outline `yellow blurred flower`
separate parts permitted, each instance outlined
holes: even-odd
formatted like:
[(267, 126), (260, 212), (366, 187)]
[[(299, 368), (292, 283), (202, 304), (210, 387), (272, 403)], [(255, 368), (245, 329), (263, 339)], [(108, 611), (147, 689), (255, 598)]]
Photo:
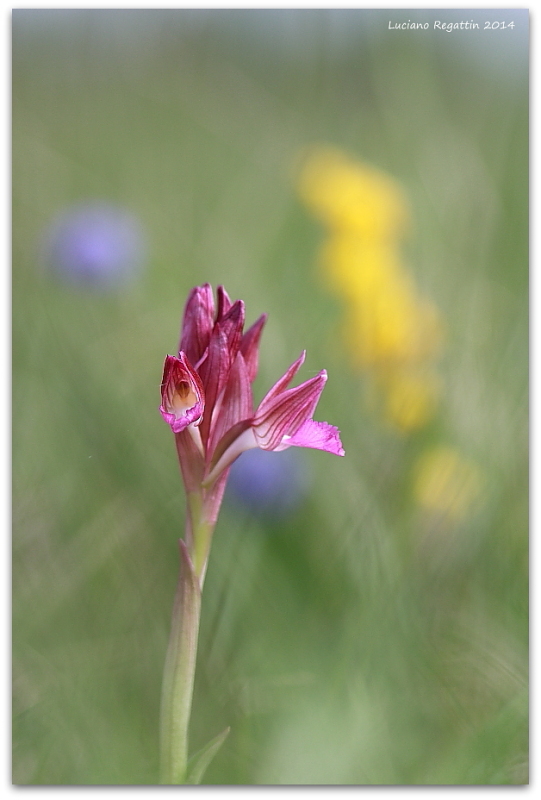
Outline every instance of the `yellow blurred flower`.
[(343, 328), (344, 340), (356, 367), (365, 371), (372, 384), (381, 394), (385, 418), (405, 432), (421, 427), (431, 419), (436, 410), (440, 391), (435, 366), (443, 347), (443, 324), (436, 306), (418, 293), (412, 276), (403, 263), (401, 245), (410, 217), (406, 197), (396, 181), (373, 167), (352, 160), (335, 148), (326, 147), (312, 150), (305, 162), (299, 179), (299, 191), (307, 206), (326, 224), (329, 236), (322, 246), (320, 257), (321, 270), (326, 284), (346, 302), (346, 316)]
[(414, 473), (414, 496), (419, 505), (425, 510), (448, 518), (453, 521), (461, 521), (480, 498), (484, 483), (483, 477), (477, 465), (464, 457), (454, 448), (440, 446), (424, 453), (417, 463)]
[(332, 289), (344, 295), (345, 300), (356, 301), (359, 297), (367, 300), (383, 290), (386, 286), (395, 284), (402, 271), (400, 255), (395, 245), (385, 241), (363, 238), (356, 232), (338, 233), (334, 232), (322, 245), (320, 260), (322, 276), (329, 284)]
[[(345, 302), (342, 336), (353, 365), (366, 376), (367, 405), (397, 430), (406, 433), (421, 429), (435, 416), (442, 394), (442, 383), (437, 367), (444, 345), (444, 324), (436, 304), (420, 293), (402, 255), (402, 241), (410, 225), (409, 206), (403, 190), (394, 179), (373, 167), (354, 160), (333, 147), (318, 147), (309, 152), (300, 174), (299, 192), (306, 205), (326, 227), (327, 237), (322, 245), (319, 260), (323, 282)], [(463, 518), (480, 494), (483, 482), (480, 470), (451, 447), (438, 447), (424, 454), (415, 467), (414, 492), (418, 504), (427, 511), (455, 521)]]
[(366, 237), (388, 238), (403, 235), (409, 224), (409, 212), (406, 198), (399, 184), (379, 170), (350, 159), (339, 150), (331, 147), (317, 147), (310, 151), (300, 175), (299, 192), (305, 203), (322, 222), (334, 229), (342, 231), (352, 230)]
[(383, 292), (374, 293), (369, 302), (364, 302), (363, 297), (358, 297), (349, 306), (343, 328), (344, 340), (351, 354), (353, 363), (359, 367), (385, 371), (398, 370), (402, 373), (409, 368), (417, 371), (420, 366), (426, 367), (437, 359), (441, 353), (443, 336), (440, 321), (430, 304), (415, 303), (413, 299), (400, 292), (397, 287), (389, 287)]

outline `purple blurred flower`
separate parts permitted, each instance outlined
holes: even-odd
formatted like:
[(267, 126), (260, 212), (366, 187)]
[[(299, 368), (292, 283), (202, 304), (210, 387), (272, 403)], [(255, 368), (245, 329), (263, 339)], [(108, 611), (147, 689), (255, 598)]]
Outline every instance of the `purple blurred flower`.
[(95, 202), (72, 207), (59, 216), (52, 224), (46, 236), (45, 247), (45, 256), (48, 267), (68, 282), (75, 285), (99, 288), (113, 288), (124, 284), (138, 275), (146, 257), (146, 242), (139, 221), (126, 210), (112, 204)]
[(304, 459), (299, 451), (292, 449), (276, 452), (255, 449), (243, 453), (233, 464), (230, 470), (226, 493), (227, 500), (236, 505), (244, 508), (256, 516), (277, 518), (285, 516), (296, 508), (306, 495), (309, 484), (309, 477)]

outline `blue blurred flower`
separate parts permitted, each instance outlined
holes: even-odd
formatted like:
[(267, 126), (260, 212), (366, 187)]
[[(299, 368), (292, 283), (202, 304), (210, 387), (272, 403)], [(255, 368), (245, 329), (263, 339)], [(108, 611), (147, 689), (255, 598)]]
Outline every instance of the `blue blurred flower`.
[(64, 212), (52, 223), (45, 240), (45, 259), (49, 268), (71, 284), (99, 288), (113, 288), (124, 284), (139, 275), (146, 256), (146, 240), (137, 218), (121, 207), (101, 202), (76, 206)]
[(274, 452), (257, 449), (246, 451), (232, 465), (227, 483), (226, 498), (231, 504), (240, 506), (259, 517), (284, 517), (295, 509), (306, 495), (309, 483), (309, 479), (304, 458), (295, 448)]

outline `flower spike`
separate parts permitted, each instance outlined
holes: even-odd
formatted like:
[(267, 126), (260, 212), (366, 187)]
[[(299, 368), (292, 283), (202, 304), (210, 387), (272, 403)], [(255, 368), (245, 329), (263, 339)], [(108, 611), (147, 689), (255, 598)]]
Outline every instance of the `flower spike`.
[(344, 456), (338, 430), (327, 423), (314, 421), (312, 417), (327, 379), (325, 370), (296, 387), (287, 388), (305, 360), (305, 350), (267, 393), (254, 413), (252, 402), (251, 384), (257, 374), (259, 341), (266, 319), (265, 313), (244, 333), (244, 303), (240, 300), (232, 302), (224, 288), (219, 285), (215, 307), (210, 284), (193, 289), (186, 304), (179, 357), (168, 356), (164, 367), (161, 413), (177, 436), (187, 428), (197, 446), (197, 463), (192, 465), (194, 449), (185, 437), (176, 439), (184, 477), (190, 475), (190, 490), (194, 490), (191, 476), (201, 473), (201, 456), (203, 460), (203, 489), (209, 492), (208, 505), (215, 509), (219, 506), (216, 496), (211, 496), (213, 486), (222, 493), (225, 483), (218, 480), (236, 458), (246, 450), (258, 447), (264, 450), (279, 451), (294, 446), (313, 448)]

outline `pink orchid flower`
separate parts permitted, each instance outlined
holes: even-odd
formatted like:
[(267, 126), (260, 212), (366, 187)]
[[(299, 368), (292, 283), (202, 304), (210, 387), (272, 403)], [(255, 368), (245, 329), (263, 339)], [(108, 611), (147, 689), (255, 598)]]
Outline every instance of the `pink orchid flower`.
[[(293, 446), (314, 448), (344, 456), (338, 430), (327, 423), (314, 421), (313, 415), (327, 378), (325, 370), (296, 387), (288, 388), (304, 360), (304, 352), (274, 385), (254, 411), (252, 384), (257, 374), (259, 341), (267, 315), (263, 315), (244, 333), (244, 303), (239, 300), (232, 304), (222, 285), (218, 287), (216, 309), (210, 284), (192, 289), (186, 304), (178, 356), (166, 356), (161, 389), (160, 412), (173, 431), (187, 496), (186, 538), (180, 540), (181, 567), (172, 617), (171, 637), (167, 655), (162, 696), (161, 733), (162, 783), (196, 783), (188, 774), (188, 731), (195, 666), (201, 595), (213, 532), (231, 464), (243, 452), (255, 447), (275, 452)], [(203, 760), (208, 759), (209, 746), (215, 751), (227, 734), (228, 728), (203, 750)]]
[(188, 492), (207, 490), (206, 504), (214, 522), (220, 504), (229, 466), (242, 452), (255, 447), (277, 451), (293, 446), (314, 448), (343, 456), (344, 452), (337, 429), (325, 422), (316, 422), (312, 417), (327, 379), (325, 369), (295, 388), (287, 388), (304, 361), (304, 351), (275, 384), (254, 411), (251, 385), (257, 374), (259, 341), (267, 315), (262, 315), (247, 331), (243, 333), (245, 312), (241, 299), (232, 304), (223, 286), (218, 286), (216, 310), (210, 284), (192, 289), (186, 304), (178, 356), (168, 355), (165, 360), (161, 391), (160, 412), (175, 434), (183, 477)]

